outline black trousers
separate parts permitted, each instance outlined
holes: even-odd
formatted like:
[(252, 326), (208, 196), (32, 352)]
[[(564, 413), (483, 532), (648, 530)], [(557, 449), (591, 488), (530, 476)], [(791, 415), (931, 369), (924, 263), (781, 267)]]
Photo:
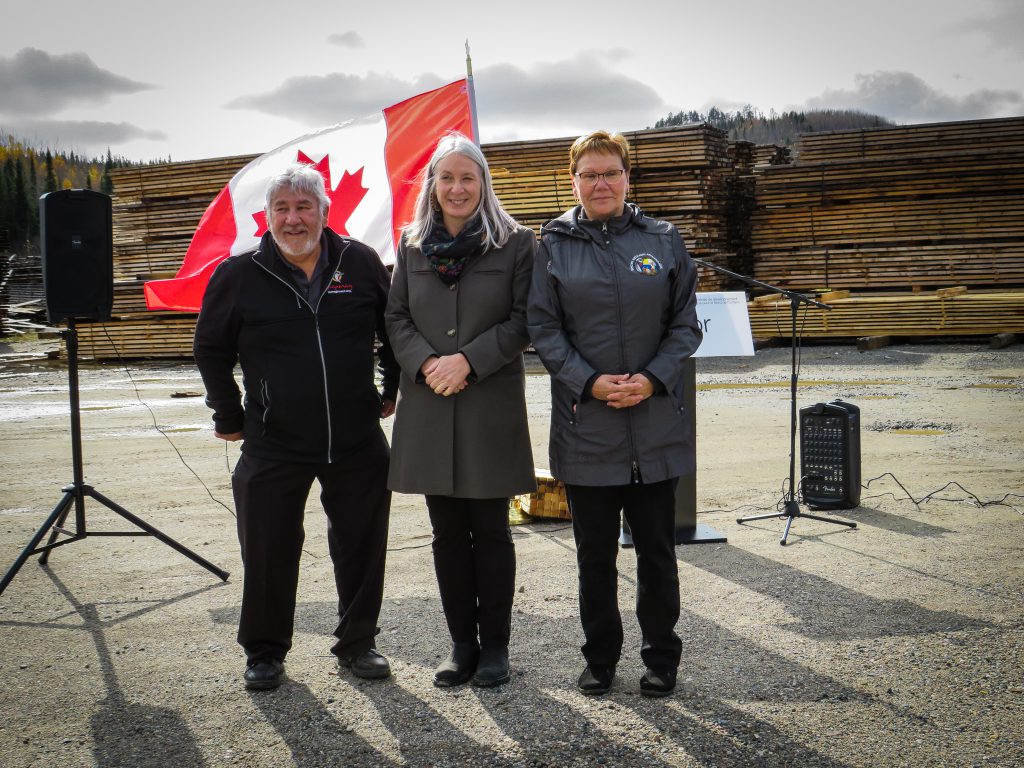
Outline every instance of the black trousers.
[(516, 568), (515, 550), (508, 521), (508, 498), (474, 499), (427, 495), (426, 500), (433, 531), (432, 550), (443, 610), (452, 640), (459, 643), (479, 641), (481, 647), (507, 647), (509, 643)]
[(250, 661), (270, 657), (284, 660), (292, 642), (301, 550), (304, 539), (303, 519), (306, 501), (314, 479), (321, 484), (321, 500), (328, 519), (328, 543), (337, 588), (339, 622), (332, 652), (340, 656), (355, 655), (373, 647), (382, 600), (391, 492), (387, 491), (388, 447), (382, 433), (379, 444), (369, 446), (356, 463), (314, 464), (272, 461), (241, 454), (232, 479), (244, 572), (243, 594), (238, 639)]
[(623, 642), (623, 628), (617, 601), (618, 585), (616, 562), (619, 549), (620, 511), (624, 513), (632, 533), (637, 561), (636, 613), (642, 633), (641, 657), (647, 667), (677, 669), (681, 653), (681, 642), (674, 629), (680, 613), (678, 571), (675, 553), (674, 523), (676, 478), (664, 482), (615, 486), (589, 486), (567, 485), (566, 490), (572, 518), (578, 565), (580, 614), (586, 641), (581, 650), (589, 665), (608, 666), (618, 663)]

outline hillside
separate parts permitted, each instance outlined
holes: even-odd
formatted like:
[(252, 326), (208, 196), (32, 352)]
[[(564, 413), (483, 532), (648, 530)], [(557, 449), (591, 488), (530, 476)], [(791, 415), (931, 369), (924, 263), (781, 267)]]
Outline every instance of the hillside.
[(889, 127), (896, 124), (883, 117), (853, 110), (813, 110), (805, 112), (790, 111), (779, 114), (772, 109), (767, 115), (748, 106), (734, 112), (723, 111), (713, 107), (704, 114), (694, 110), (672, 113), (656, 122), (653, 127), (658, 128), (691, 123), (706, 123), (726, 132), (731, 140), (749, 141), (758, 144), (793, 145), (800, 134), (827, 131)]

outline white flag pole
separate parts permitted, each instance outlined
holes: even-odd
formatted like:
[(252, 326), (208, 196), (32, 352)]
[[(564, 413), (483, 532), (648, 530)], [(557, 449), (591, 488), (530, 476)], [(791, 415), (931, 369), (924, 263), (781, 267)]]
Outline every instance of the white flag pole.
[(472, 133), (472, 139), (479, 147), (480, 141), (479, 136), (476, 104), (474, 82), (472, 70), (472, 64), (468, 39), (465, 40), (466, 57), (467, 83), (470, 105), (470, 110)]

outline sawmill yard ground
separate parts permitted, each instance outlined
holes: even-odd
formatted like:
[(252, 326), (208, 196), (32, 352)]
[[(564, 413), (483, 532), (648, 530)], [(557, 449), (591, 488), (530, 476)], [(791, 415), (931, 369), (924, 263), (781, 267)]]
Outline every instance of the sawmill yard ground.
[[(862, 477), (871, 481), (857, 508), (829, 514), (858, 523), (856, 530), (803, 518), (795, 520), (787, 547), (778, 545), (785, 521), (775, 518), (738, 526), (736, 517), (776, 508), (789, 467), (789, 348), (763, 349), (755, 357), (698, 361), (698, 519), (728, 537), (728, 543), (680, 546), (682, 664), (677, 692), (661, 701), (639, 696), (639, 633), (634, 615), (635, 558), (628, 550), (619, 558), (626, 645), (612, 693), (588, 699), (573, 688), (581, 663), (573, 538), (566, 521), (537, 521), (514, 528), (518, 566), (509, 684), (493, 690), (433, 688), (430, 675), (449, 648), (432, 568), (429, 525), (421, 497), (394, 497), (379, 648), (392, 660), (393, 679), (367, 683), (337, 669), (328, 651), (336, 617), (332, 576), (317, 494), (310, 501), (293, 651), (287, 659), (288, 681), (277, 691), (252, 693), (242, 687), (243, 657), (234, 640), (241, 586), (241, 565), (230, 508), (229, 470), (238, 448), (214, 440), (201, 396), (201, 383), (191, 363), (155, 362), (82, 366), (80, 385), (86, 483), (231, 574), (226, 583), (150, 536), (92, 538), (55, 549), (44, 568), (32, 557), (0, 598), (0, 762), (4, 766), (759, 766), (1016, 766), (1024, 764), (1024, 516), (1024, 344), (995, 350), (976, 340), (960, 344), (905, 344), (861, 353), (851, 346), (808, 346), (801, 353), (800, 406), (841, 398), (862, 408)], [(7, 341), (0, 360), (0, 573), (11, 565), (72, 480), (67, 368), (44, 357), (55, 341)], [(532, 361), (528, 397), (536, 464), (547, 467), (548, 380)], [(85, 513), (90, 530), (132, 530), (132, 526), (90, 500)]]

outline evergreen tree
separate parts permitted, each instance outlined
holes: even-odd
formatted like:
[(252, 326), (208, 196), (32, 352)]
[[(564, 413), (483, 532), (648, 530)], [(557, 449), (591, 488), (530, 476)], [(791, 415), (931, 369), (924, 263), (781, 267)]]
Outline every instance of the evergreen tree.
[(46, 171), (44, 188), (46, 192), (54, 192), (58, 190), (56, 175), (54, 171), (53, 158), (51, 151), (47, 148), (45, 156), (45, 163)]
[(15, 174), (14, 195), (12, 203), (13, 213), (13, 226), (9, 236), (13, 247), (20, 245), (30, 238), (31, 229), (30, 222), (30, 213), (25, 182), (23, 165), (20, 156), (15, 163)]
[(109, 173), (114, 163), (109, 146), (104, 164), (104, 168), (100, 183), (100, 191), (111, 196), (113, 193), (113, 183)]

